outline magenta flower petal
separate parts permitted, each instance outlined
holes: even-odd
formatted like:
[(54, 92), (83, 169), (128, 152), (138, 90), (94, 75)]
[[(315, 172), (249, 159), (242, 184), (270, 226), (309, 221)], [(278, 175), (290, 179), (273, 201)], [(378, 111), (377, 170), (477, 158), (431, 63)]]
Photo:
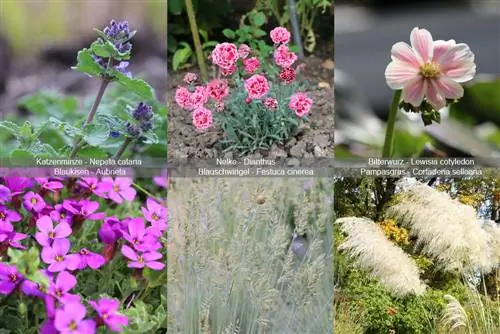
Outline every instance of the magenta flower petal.
[(102, 256), (100, 254), (92, 253), (87, 256), (87, 262), (89, 267), (95, 270), (99, 268), (105, 264), (106, 263), (106, 259)]
[(121, 204), (123, 201), (123, 199), (117, 192), (111, 191), (108, 193), (108, 197), (112, 200), (118, 204)]
[(138, 254), (130, 247), (126, 245), (123, 245), (121, 249), (121, 253), (126, 257), (131, 260), (136, 261), (138, 258)]
[(146, 262), (146, 266), (154, 270), (162, 270), (165, 266), (164, 264), (156, 261)]
[(65, 238), (72, 234), (72, 230), (69, 224), (65, 223), (59, 223), (54, 229), (54, 231), (55, 235), (59, 238)]
[(55, 261), (56, 253), (51, 246), (47, 246), (42, 248), (41, 255), (43, 262), (49, 264)]
[(67, 239), (55, 239), (53, 243), (52, 247), (57, 255), (66, 255), (68, 252), (71, 246), (71, 244), (69, 240)]
[(142, 255), (143, 259), (147, 262), (157, 260), (161, 258), (162, 258), (162, 254), (157, 252), (147, 252)]
[(53, 232), (53, 224), (52, 220), (49, 216), (43, 215), (45, 216), (41, 216), (36, 222), (37, 228), (42, 232), (44, 232), (44, 234), (49, 234), (47, 233)]
[(128, 188), (126, 188), (120, 192), (120, 194), (125, 200), (129, 201), (133, 201), (135, 198), (136, 194), (136, 190), (130, 187)]

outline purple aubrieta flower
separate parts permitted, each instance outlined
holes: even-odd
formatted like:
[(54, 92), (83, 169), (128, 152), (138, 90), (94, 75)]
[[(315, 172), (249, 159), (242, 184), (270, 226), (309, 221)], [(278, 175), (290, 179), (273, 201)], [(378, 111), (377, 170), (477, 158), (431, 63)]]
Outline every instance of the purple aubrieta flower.
[(10, 247), (20, 249), (26, 249), (26, 247), (19, 242), (29, 237), (27, 236), (29, 235), (22, 233), (18, 233), (14, 231), (10, 231), (12, 232), (0, 232), (0, 239), (3, 244), (7, 244)]
[(16, 287), (24, 280), (23, 276), (19, 273), (14, 265), (9, 265), (4, 263), (0, 263), (0, 294), (8, 295), (13, 292)]
[(145, 223), (142, 218), (130, 218), (123, 221), (127, 224), (127, 230), (122, 232), (123, 238), (129, 242), (136, 250), (141, 251), (154, 251), (161, 248), (161, 243), (157, 239), (157, 234), (155, 229), (146, 229)]
[(87, 312), (85, 306), (80, 303), (71, 302), (63, 305), (62, 308), (56, 310), (54, 320), (54, 326), (59, 332), (59, 334), (94, 334), (96, 331), (96, 323), (92, 320), (85, 319)]
[(119, 308), (120, 304), (118, 300), (107, 298), (100, 298), (97, 302), (93, 301), (88, 302), (97, 313), (99, 317), (109, 330), (116, 332), (122, 332), (122, 327), (128, 325), (128, 318), (125, 316), (117, 312)]
[(101, 212), (99, 213), (95, 213), (99, 207), (99, 203), (95, 201), (91, 201), (84, 199), (77, 202), (70, 200), (63, 200), (63, 207), (70, 212), (75, 216), (79, 216), (87, 220), (100, 220), (105, 217), (105, 213)]
[(46, 204), (42, 197), (38, 194), (33, 193), (35, 192), (30, 191), (24, 195), (24, 199), (23, 203), (26, 210), (29, 211), (40, 212), (45, 208)]
[(150, 198), (148, 198), (146, 203), (146, 207), (142, 207), (141, 209), (144, 216), (152, 225), (152, 230), (154, 230), (154, 234), (159, 237), (163, 235), (163, 233), (167, 230), (168, 226), (167, 221), (167, 208)]
[(5, 206), (0, 204), (0, 223), (6, 223), (17, 222), (21, 220), (22, 219), (21, 215), (17, 212), (13, 210), (7, 209), (9, 208)]
[(55, 228), (51, 217), (44, 215), (37, 219), (36, 224), (39, 231), (35, 234), (35, 238), (41, 246), (50, 246), (55, 239), (65, 238), (72, 234), (72, 230), (69, 224), (65, 223), (59, 223)]
[(17, 176), (8, 176), (4, 178), (5, 182), (5, 185), (10, 189), (12, 197), (20, 194), (24, 192), (25, 189), (31, 187), (34, 183), (32, 179), (30, 178), (23, 177)]
[(129, 201), (134, 201), (136, 194), (136, 190), (132, 186), (133, 180), (128, 177), (117, 177), (114, 181), (111, 177), (106, 177), (101, 180), (104, 182), (110, 183), (112, 185), (107, 195), (110, 199), (119, 204), (121, 204), (124, 200)]
[(107, 217), (101, 227), (98, 233), (100, 241), (106, 244), (111, 244), (115, 243), (118, 239), (122, 237), (123, 223), (115, 217)]
[(42, 188), (50, 191), (54, 192), (63, 188), (64, 188), (64, 185), (60, 182), (56, 180), (52, 180), (48, 178), (47, 178), (38, 177), (34, 179), (39, 183)]
[(40, 334), (59, 334), (59, 333), (54, 324), (54, 319), (50, 318), (44, 321), (44, 322), (40, 328)]
[(112, 185), (112, 184), (105, 182), (101, 182), (98, 178), (94, 177), (84, 177), (86, 178), (81, 178), (80, 182), (79, 180), (79, 185), (93, 193), (95, 195), (101, 198), (107, 198), (107, 193), (111, 189)]
[(161, 174), (160, 176), (153, 177), (153, 182), (158, 186), (167, 189), (168, 187), (168, 174), (167, 169), (162, 169)]
[(71, 225), (72, 223), (73, 214), (67, 210), (66, 210), (62, 204), (56, 204), (53, 210), (49, 213), (50, 217), (54, 222), (61, 223), (65, 223)]
[(85, 248), (83, 248), (76, 254), (79, 258), (79, 264), (77, 268), (77, 269), (81, 270), (86, 268), (87, 266), (95, 270), (99, 268), (105, 264), (106, 262), (105, 258), (101, 255), (97, 253), (92, 252)]
[(79, 259), (77, 255), (73, 254), (68, 254), (72, 243), (67, 239), (55, 239), (51, 246), (44, 246), (41, 253), (41, 257), (44, 263), (49, 264), (48, 270), (51, 272), (59, 272), (65, 270), (74, 270), (78, 267), (79, 263)]
[(3, 185), (0, 185), (0, 203), (4, 203), (10, 201), (11, 197), (11, 190), (7, 187)]
[(74, 302), (79, 302), (81, 298), (77, 295), (71, 294), (68, 292), (75, 287), (77, 283), (77, 280), (75, 276), (66, 271), (61, 271), (57, 276), (57, 278), (53, 281), (51, 283), (49, 287), (48, 293), (59, 301), (63, 303)]
[[(48, 292), (47, 288), (40, 284), (26, 279), (26, 280), (23, 281), (21, 288), (22, 292), (26, 295), (31, 296), (35, 296), (40, 298), (43, 299), (47, 296), (47, 292)], [(53, 282), (53, 278), (51, 274), (51, 273), (44, 269), (45, 270), (39, 270), (39, 272), (45, 276), (49, 281), (49, 286), (54, 283)]]
[(141, 268), (148, 267), (154, 270), (162, 270), (165, 266), (163, 263), (156, 261), (162, 258), (162, 254), (157, 252), (149, 252), (139, 253), (127, 245), (123, 245), (121, 249), (121, 253), (131, 261), (128, 265), (129, 268)]

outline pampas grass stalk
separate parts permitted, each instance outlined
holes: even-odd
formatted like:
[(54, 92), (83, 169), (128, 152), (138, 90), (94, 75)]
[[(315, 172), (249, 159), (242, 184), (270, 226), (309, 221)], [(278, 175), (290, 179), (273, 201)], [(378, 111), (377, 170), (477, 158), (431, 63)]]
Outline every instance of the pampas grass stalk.
[(347, 217), (337, 219), (336, 223), (340, 224), (341, 231), (347, 235), (346, 238), (339, 247), (339, 249), (345, 251), (350, 258), (354, 260), (357, 265), (379, 280), (381, 284), (387, 288), (391, 293), (398, 297), (403, 297), (410, 294), (422, 295), (425, 291), (425, 285), (420, 281), (418, 268), (411, 258), (400, 248), (395, 245), (387, 238), (379, 227), (372, 221), (366, 218)]

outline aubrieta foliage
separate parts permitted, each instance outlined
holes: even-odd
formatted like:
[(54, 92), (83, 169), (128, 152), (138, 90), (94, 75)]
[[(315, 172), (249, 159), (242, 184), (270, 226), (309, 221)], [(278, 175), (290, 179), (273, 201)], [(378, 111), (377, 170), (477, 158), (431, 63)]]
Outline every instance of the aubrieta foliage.
[(272, 55), (272, 60), (259, 57), (258, 53), (245, 44), (221, 43), (216, 45), (209, 58), (214, 65), (216, 74), (214, 79), (206, 84), (197, 83), (197, 77), (192, 73), (188, 73), (185, 78), (188, 87), (179, 87), (175, 93), (176, 103), (182, 108), (192, 112), (193, 124), (198, 131), (212, 127), (214, 123), (220, 126), (225, 133), (221, 142), (223, 149), (238, 151), (242, 153), (252, 152), (258, 149), (268, 149), (275, 143), (282, 143), (295, 135), (302, 121), (306, 120), (314, 102), (306, 93), (302, 84), (296, 80), (300, 69), (296, 65), (298, 57), (288, 45), (291, 35), (289, 31), (282, 27), (278, 27), (269, 32), (274, 45)]
[(139, 185), (129, 178), (85, 178), (77, 179), (45, 178), (27, 178), (16, 176), (0, 178), (0, 333), (50, 334), (73, 333), (164, 333), (166, 329), (166, 241), (164, 234), (167, 228), (167, 209), (165, 201), (145, 189), (162, 189), (166, 184), (162, 182), (148, 183)]
[[(21, 159), (27, 159), (35, 157), (71, 157), (119, 158), (133, 145), (139, 145), (142, 149), (134, 151), (147, 151), (149, 146), (163, 143), (165, 128), (166, 108), (157, 101), (152, 87), (141, 79), (134, 77), (128, 68), (132, 50), (132, 40), (136, 32), (131, 30), (127, 21), (119, 22), (112, 20), (109, 25), (102, 30), (95, 30), (98, 36), (90, 46), (79, 51), (77, 57), (77, 64), (72, 69), (86, 74), (100, 81), (98, 92), (91, 102), (84, 105), (88, 115), (83, 119), (77, 116), (79, 107), (75, 98), (68, 96), (59, 96), (46, 92), (38, 92), (21, 100), (19, 105), (30, 112), (30, 120), (21, 125), (9, 120), (0, 122), (0, 128), (8, 133), (4, 139), (10, 144), (0, 152), (0, 156)], [(139, 120), (135, 115), (137, 110), (143, 110), (148, 109), (147, 117)]]

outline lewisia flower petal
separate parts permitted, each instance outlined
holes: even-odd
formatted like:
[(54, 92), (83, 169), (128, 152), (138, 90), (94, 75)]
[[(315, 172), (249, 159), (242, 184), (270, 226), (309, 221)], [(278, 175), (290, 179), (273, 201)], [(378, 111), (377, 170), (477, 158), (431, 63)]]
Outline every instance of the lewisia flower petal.
[(416, 52), (417, 56), (422, 63), (426, 63), (432, 60), (433, 56), (434, 47), (433, 39), (431, 34), (428, 30), (424, 29), (420, 29), (417, 27), (412, 30), (410, 35), (410, 39), (412, 47)]

